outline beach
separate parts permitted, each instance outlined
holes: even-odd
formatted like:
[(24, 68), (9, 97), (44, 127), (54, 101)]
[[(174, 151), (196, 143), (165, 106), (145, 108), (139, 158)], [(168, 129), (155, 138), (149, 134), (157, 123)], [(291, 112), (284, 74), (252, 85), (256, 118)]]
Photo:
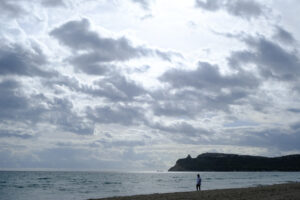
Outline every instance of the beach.
[(229, 189), (208, 190), (197, 192), (198, 191), (190, 192), (183, 192), (167, 193), (159, 194), (141, 195), (121, 197), (116, 197), (97, 199), (98, 200), (300, 200), (300, 183), (277, 184), (276, 185), (264, 186), (251, 187), (247, 188)]

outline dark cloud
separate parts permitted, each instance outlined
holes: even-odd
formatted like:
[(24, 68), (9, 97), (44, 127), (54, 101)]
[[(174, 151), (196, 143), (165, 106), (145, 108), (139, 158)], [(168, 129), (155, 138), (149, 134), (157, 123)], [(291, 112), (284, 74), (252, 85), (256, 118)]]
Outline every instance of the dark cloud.
[(240, 105), (246, 102), (245, 98), (249, 95), (249, 92), (245, 91), (234, 90), (228, 93), (216, 92), (208, 93), (205, 91), (201, 91), (201, 89), (183, 89), (181, 90), (173, 89), (169, 91), (165, 91), (165, 94), (157, 94), (153, 95), (155, 100), (152, 104), (152, 108), (155, 115), (160, 116), (166, 116), (176, 118), (191, 119), (195, 119), (200, 116), (207, 111), (219, 111), (230, 112), (230, 105)]
[(66, 76), (61, 76), (54, 78), (50, 80), (43, 80), (43, 83), (49, 87), (54, 89), (58, 86), (65, 86), (71, 91), (79, 93), (88, 95), (89, 98), (102, 98), (110, 102), (118, 102), (125, 101), (123, 102), (135, 101), (138, 97), (142, 96), (147, 95), (147, 91), (144, 88), (133, 81), (120, 74), (116, 72), (111, 72), (102, 78), (94, 81), (92, 85), (88, 85), (81, 83), (75, 78), (70, 77)]
[[(198, 68), (194, 70), (190, 70), (172, 69), (164, 73), (160, 78), (160, 80), (170, 84), (172, 89), (172, 94), (163, 95), (163, 97), (172, 98), (176, 103), (181, 102), (175, 110), (175, 114), (179, 110), (191, 110), (191, 112), (185, 112), (190, 114), (201, 109), (228, 110), (228, 105), (233, 104), (237, 104), (242, 99), (247, 97), (249, 92), (255, 89), (259, 86), (259, 81), (255, 76), (240, 69), (237, 73), (225, 75), (220, 73), (219, 67), (216, 65), (212, 65), (206, 62), (198, 62)], [(154, 111), (162, 111), (164, 106), (160, 106)], [(190, 105), (194, 107), (192, 109)], [(170, 112), (170, 110), (164, 110)]]
[(246, 64), (255, 64), (262, 77), (271, 78), (284, 81), (290, 81), (297, 80), (299, 75), (300, 69), (300, 65), (299, 59), (295, 53), (287, 50), (275, 43), (263, 37), (253, 38), (254, 37), (249, 37), (243, 40), (248, 46), (249, 50), (247, 50), (232, 52), (231, 56), (228, 58), (229, 64), (234, 67), (241, 67)]
[(196, 4), (195, 4), (197, 8), (201, 8), (209, 11), (213, 11), (222, 10), (220, 9), (226, 10), (229, 14), (247, 19), (255, 18), (261, 16), (263, 13), (263, 6), (257, 2), (253, 0), (205, 0), (207, 1), (200, 0), (196, 0)]
[(38, 97), (36, 96), (32, 99), (24, 94), (23, 89), (21, 83), (14, 80), (6, 80), (0, 81), (0, 111), (1, 109), (0, 116), (0, 122), (10, 121), (11, 120), (17, 122), (37, 122), (39, 114), (43, 111), (43, 107), (40, 104)]
[(93, 54), (86, 54), (74, 57), (70, 59), (70, 63), (74, 66), (75, 66), (75, 72), (82, 72), (91, 75), (104, 75), (109, 72), (109, 71), (114, 70), (115, 66), (109, 63), (104, 62), (102, 63), (98, 63), (98, 59), (97, 54)]
[(273, 37), (278, 40), (284, 43), (288, 44), (292, 44), (296, 41), (292, 34), (281, 27), (277, 26), (276, 27), (276, 32), (274, 36)]
[(224, 7), (224, 0), (209, 0), (205, 1), (205, 2), (200, 0), (196, 0), (195, 3), (196, 7), (199, 7), (206, 10), (211, 11), (215, 11), (219, 10), (223, 5)]
[(42, 94), (38, 94), (30, 95), (24, 93), (24, 89), (22, 85), (18, 82), (13, 80), (5, 80), (0, 83), (0, 110), (1, 108), (0, 117), (0, 122), (15, 122), (15, 126), (17, 127), (19, 123), (24, 123), (31, 127), (35, 125), (33, 124), (44, 122), (50, 123), (57, 126), (57, 129), (83, 135), (89, 135), (93, 134), (94, 130), (94, 124), (88, 120), (74, 112), (73, 105), (68, 99), (57, 98), (51, 99)]
[(72, 102), (69, 100), (65, 98), (54, 98), (53, 100), (49, 99), (47, 101), (47, 109), (43, 115), (43, 120), (47, 121), (52, 124), (56, 125), (58, 129), (69, 132), (81, 135), (92, 135), (94, 132), (94, 123), (91, 121), (85, 118), (85, 116), (81, 116), (74, 111)]
[(12, 75), (33, 76), (50, 77), (58, 74), (53, 71), (47, 71), (43, 69), (43, 66), (47, 64), (47, 58), (39, 47), (33, 45), (32, 49), (28, 49), (16, 44), (12, 44), (8, 45), (1, 45), (0, 52), (0, 75)]
[(18, 3), (21, 1), (15, 0), (1, 0), (0, 3), (0, 16), (4, 16), (10, 18), (15, 18), (19, 17), (24, 14), (26, 13), (26, 12), (23, 7)]
[(161, 131), (167, 132), (173, 134), (177, 134), (188, 137), (194, 137), (198, 136), (202, 134), (207, 134), (208, 132), (207, 130), (200, 128), (196, 128), (192, 125), (184, 121), (180, 121), (182, 122), (176, 122), (169, 125), (167, 125), (160, 123), (154, 123), (150, 125), (151, 127), (152, 128), (157, 129)]
[(288, 109), (287, 110), (294, 113), (300, 113), (300, 107), (299, 109), (297, 108), (290, 108)]
[(150, 8), (150, 1), (152, 0), (131, 0), (132, 2), (137, 3), (144, 9), (147, 10)]
[(18, 94), (19, 89), (20, 85), (19, 82), (12, 80), (4, 80), (0, 82), (0, 90), (1, 94), (0, 98), (1, 114), (1, 119), (5, 118), (3, 117), (13, 116), (11, 112), (11, 109), (14, 109), (16, 111), (19, 109), (27, 108), (28, 107), (28, 103), (26, 97), (23, 96)]
[(180, 135), (169, 138), (181, 144), (207, 145), (217, 145), (236, 146), (241, 147), (262, 148), (266, 148), (272, 151), (277, 150), (284, 152), (287, 151), (299, 151), (300, 147), (299, 141), (300, 137), (300, 123), (296, 123), (291, 125), (292, 129), (276, 128), (267, 128), (260, 130), (256, 128), (244, 128), (224, 129), (220, 132), (216, 131), (210, 131), (206, 130), (200, 131), (196, 137), (185, 135)]
[[(87, 19), (83, 19), (79, 21), (71, 21), (66, 23), (50, 32), (50, 36), (51, 35), (59, 40), (63, 44), (75, 50), (85, 50), (92, 51), (92, 54), (83, 54), (83, 58), (88, 59), (86, 60), (92, 59), (99, 62), (122, 61), (130, 59), (135, 57), (139, 57), (150, 53), (148, 50), (142, 47), (134, 48), (126, 38), (113, 39), (111, 38), (104, 38), (100, 36), (95, 32), (90, 30), (90, 24)], [(85, 58), (86, 55), (89, 58)]]
[[(182, 117), (186, 117), (193, 118), (197, 112), (195, 112), (195, 108), (196, 107), (198, 106), (193, 102), (189, 103), (185, 102), (175, 101), (175, 98), (174, 100), (164, 101), (158, 102), (153, 105), (153, 111), (156, 116), (170, 116), (175, 118)], [(196, 110), (200, 110), (198, 109), (196, 109)]]
[(173, 69), (168, 71), (164, 73), (160, 79), (161, 81), (170, 83), (174, 87), (179, 88), (188, 87), (192, 87), (198, 89), (213, 91), (219, 91), (223, 88), (253, 88), (258, 86), (258, 80), (254, 76), (243, 71), (239, 71), (237, 74), (227, 75), (223, 75), (221, 74), (217, 65), (212, 65), (206, 62), (199, 62), (197, 70), (187, 70)]
[(42, 5), (48, 7), (54, 7), (65, 6), (64, 0), (42, 0)]
[(161, 115), (173, 117), (182, 117), (193, 118), (200, 114), (203, 110), (217, 110), (229, 112), (230, 110), (230, 105), (237, 105), (246, 103), (246, 99), (250, 94), (256, 90), (260, 83), (258, 79), (253, 75), (241, 69), (236, 70), (236, 73), (230, 74), (222, 74), (220, 71), (219, 66), (204, 62), (199, 62), (197, 68), (193, 70), (173, 69), (167, 71), (160, 77), (160, 81), (170, 84), (165, 90), (151, 93), (151, 96), (156, 100), (153, 104), (153, 112), (160, 117)]
[(94, 108), (90, 108), (90, 106), (87, 110), (87, 114), (88, 118), (98, 123), (109, 124), (119, 124), (127, 126), (132, 125), (137, 125), (143, 123), (144, 123), (145, 119), (144, 114), (144, 109), (140, 107), (128, 106), (117, 104), (118, 105), (108, 106), (98, 106)]
[[(108, 64), (113, 61), (124, 61), (145, 56), (151, 56), (156, 55), (162, 58), (162, 59), (170, 61), (173, 54), (179, 56), (175, 53), (169, 52), (163, 52), (159, 50), (154, 50), (141, 46), (134, 47), (128, 39), (124, 37), (118, 38), (117, 39), (111, 38), (107, 38), (103, 37), (94, 31), (90, 30), (90, 23), (87, 19), (83, 19), (79, 21), (70, 21), (51, 31), (50, 35), (56, 38), (63, 44), (69, 47), (76, 52), (70, 59), (70, 63), (79, 68), (78, 70), (88, 74), (100, 74), (104, 73), (106, 69), (103, 66)], [(80, 53), (80, 51), (86, 51), (86, 53)]]
[(291, 130), (298, 131), (300, 135), (300, 122), (297, 122), (292, 124), (291, 123), (290, 128), (293, 129)]
[(144, 146), (146, 143), (142, 140), (122, 140), (116, 139), (112, 140), (102, 139), (96, 142), (99, 143), (105, 147), (105, 148), (120, 147), (129, 147)]
[(147, 93), (145, 89), (141, 86), (140, 86), (133, 81), (128, 79), (120, 74), (115, 73), (111, 75), (99, 80), (94, 82), (94, 85), (99, 87), (99, 89), (92, 90), (88, 91), (93, 95), (98, 96), (103, 96), (113, 101), (132, 101), (137, 97), (143, 95)]
[(253, 0), (238, 0), (234, 2), (233, 0), (227, 2), (227, 10), (230, 14), (248, 19), (257, 17), (263, 14), (262, 6), (259, 3)]
[(241, 145), (254, 147), (258, 147), (278, 149), (282, 151), (289, 151), (298, 150), (300, 149), (300, 145), (298, 141), (300, 140), (300, 135), (299, 128), (297, 132), (281, 129), (277, 129), (273, 128), (275, 129), (267, 129), (260, 131), (247, 131), (237, 137), (234, 138), (236, 138), (232, 144), (235, 145)]
[(25, 133), (18, 131), (14, 131), (10, 130), (0, 129), (0, 138), (9, 138), (13, 137), (14, 138), (27, 139), (31, 139), (35, 136), (34, 135), (26, 133)]
[(8, 19), (13, 19), (23, 17), (30, 14), (30, 12), (28, 8), (28, 5), (32, 6), (37, 4), (41, 4), (42, 6), (49, 7), (55, 7), (64, 6), (66, 5), (64, 1), (65, 0), (35, 0), (31, 1), (21, 0), (1, 0), (0, 3), (0, 17), (5, 17)]

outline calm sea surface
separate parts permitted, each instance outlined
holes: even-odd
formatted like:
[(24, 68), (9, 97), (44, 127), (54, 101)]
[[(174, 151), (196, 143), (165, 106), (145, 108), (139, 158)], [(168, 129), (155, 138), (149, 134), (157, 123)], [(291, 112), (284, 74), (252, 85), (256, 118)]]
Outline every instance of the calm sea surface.
[[(84, 200), (90, 198), (94, 198), (129, 195), (142, 194), (187, 191), (194, 191), (196, 182), (196, 172), (104, 172), (80, 172), (20, 171), (0, 171), (0, 200)], [(300, 172), (201, 172), (202, 182), (202, 190), (229, 188), (234, 188), (283, 183), (294, 181), (300, 182)]]

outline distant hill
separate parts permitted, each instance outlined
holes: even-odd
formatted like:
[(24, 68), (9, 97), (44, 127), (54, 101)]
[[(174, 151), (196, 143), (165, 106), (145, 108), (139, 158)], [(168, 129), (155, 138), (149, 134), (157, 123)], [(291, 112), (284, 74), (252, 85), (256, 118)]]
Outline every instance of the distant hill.
[(275, 157), (273, 158), (257, 156), (243, 155), (232, 154), (214, 153), (205, 153), (193, 158), (189, 155), (185, 158), (177, 160), (175, 166), (171, 167), (168, 171), (300, 171), (300, 154), (294, 155), (290, 155), (279, 157)]

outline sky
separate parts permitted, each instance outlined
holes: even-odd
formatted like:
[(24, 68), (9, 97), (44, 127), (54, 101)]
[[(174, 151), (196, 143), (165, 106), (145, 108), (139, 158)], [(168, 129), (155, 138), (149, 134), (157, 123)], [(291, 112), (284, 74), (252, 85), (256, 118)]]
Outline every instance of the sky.
[(216, 152), (268, 156), (272, 157), (300, 153), (300, 56), (299, 52), (300, 28), (300, 2), (295, 0), (94, 0), (0, 0), (0, 169), (38, 169), (111, 170), (166, 170), (175, 164), (176, 160), (189, 154), (193, 157), (206, 152)]

